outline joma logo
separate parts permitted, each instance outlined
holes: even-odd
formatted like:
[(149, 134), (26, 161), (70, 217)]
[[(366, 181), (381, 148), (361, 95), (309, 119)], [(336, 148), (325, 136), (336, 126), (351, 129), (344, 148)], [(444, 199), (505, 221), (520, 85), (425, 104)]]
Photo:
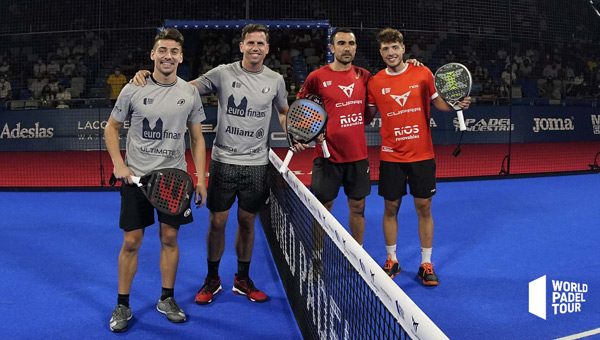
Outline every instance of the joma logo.
[(572, 118), (533, 118), (535, 123), (533, 130), (534, 132), (545, 131), (569, 131), (575, 129)]

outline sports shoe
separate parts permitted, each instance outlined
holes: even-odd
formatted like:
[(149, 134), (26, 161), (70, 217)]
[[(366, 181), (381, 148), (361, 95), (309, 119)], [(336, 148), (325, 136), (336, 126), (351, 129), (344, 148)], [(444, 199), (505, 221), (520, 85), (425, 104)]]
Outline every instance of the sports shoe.
[(195, 298), (195, 302), (200, 305), (205, 305), (211, 303), (213, 300), (214, 295), (218, 294), (222, 289), (220, 278), (221, 277), (217, 277), (217, 279), (206, 277), (204, 283), (202, 287), (198, 292)]
[(112, 332), (124, 332), (127, 328), (128, 324), (128, 320), (132, 318), (131, 308), (121, 304), (118, 304), (114, 309), (112, 316), (109, 322), (109, 326)]
[(233, 292), (239, 295), (243, 295), (247, 297), (250, 301), (255, 302), (265, 302), (268, 298), (266, 294), (259, 290), (255, 287), (253, 281), (249, 278), (238, 280), (237, 273), (234, 280)]
[(390, 255), (388, 255), (388, 257), (383, 268), (384, 272), (392, 279), (393, 279), (395, 275), (399, 274), (401, 271), (401, 269), (397, 260), (392, 260)]
[(418, 277), (423, 280), (422, 281), (424, 285), (431, 286), (436, 286), (439, 284), (438, 279), (433, 269), (433, 264), (431, 263), (424, 263), (420, 265), (418, 272)]
[(183, 310), (179, 307), (177, 303), (173, 297), (169, 297), (164, 300), (159, 300), (157, 305), (157, 309), (160, 313), (165, 314), (168, 320), (174, 323), (180, 323), (186, 321), (186, 315)]

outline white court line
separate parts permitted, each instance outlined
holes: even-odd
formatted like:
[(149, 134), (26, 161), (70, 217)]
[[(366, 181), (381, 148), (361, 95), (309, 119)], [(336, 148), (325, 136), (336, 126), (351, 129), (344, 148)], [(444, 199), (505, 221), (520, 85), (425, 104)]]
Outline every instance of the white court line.
[(576, 334), (568, 336), (555, 339), (556, 340), (572, 340), (579, 339), (593, 335), (598, 334), (600, 334), (600, 328), (596, 328), (598, 329), (595, 329)]

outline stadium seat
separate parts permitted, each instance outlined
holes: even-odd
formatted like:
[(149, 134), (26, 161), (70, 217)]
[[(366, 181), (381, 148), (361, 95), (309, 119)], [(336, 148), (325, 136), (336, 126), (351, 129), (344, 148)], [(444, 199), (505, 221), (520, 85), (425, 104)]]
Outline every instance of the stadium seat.
[(40, 105), (40, 102), (37, 100), (26, 100), (25, 103), (24, 108), (27, 109), (39, 109)]
[(25, 101), (21, 100), (14, 100), (10, 102), (10, 109), (13, 110), (21, 110), (25, 108)]
[(523, 95), (523, 98), (538, 98), (537, 84), (535, 80), (536, 79), (521, 78), (517, 78), (517, 82), (521, 87)]

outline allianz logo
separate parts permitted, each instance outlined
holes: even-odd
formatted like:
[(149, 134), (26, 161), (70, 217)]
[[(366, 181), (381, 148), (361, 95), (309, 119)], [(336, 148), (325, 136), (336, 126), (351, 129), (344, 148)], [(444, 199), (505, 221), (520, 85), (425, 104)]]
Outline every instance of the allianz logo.
[(533, 131), (537, 133), (537, 132), (542, 131), (570, 131), (575, 129), (573, 121), (573, 117), (570, 118), (533, 118), (535, 124), (533, 127)]

